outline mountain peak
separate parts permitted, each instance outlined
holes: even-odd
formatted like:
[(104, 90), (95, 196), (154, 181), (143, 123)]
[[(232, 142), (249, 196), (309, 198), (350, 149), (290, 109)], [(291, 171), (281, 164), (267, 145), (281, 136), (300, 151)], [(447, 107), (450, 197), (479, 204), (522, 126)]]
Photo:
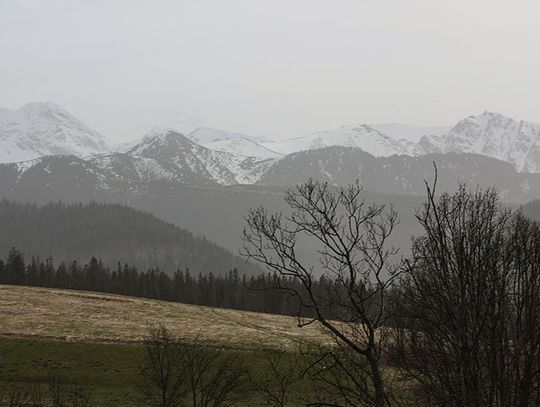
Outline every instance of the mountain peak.
[(442, 140), (442, 152), (458, 152), (479, 154), (495, 158), (512, 164), (517, 171), (526, 172), (540, 172), (540, 125), (516, 120), (496, 112), (485, 112), (479, 115), (470, 116), (458, 122)]
[(47, 155), (74, 155), (79, 157), (107, 153), (109, 149), (105, 140), (100, 134), (70, 114), (66, 110), (51, 102), (31, 102), (15, 110), (5, 109), (0, 109), (0, 162), (13, 162), (29, 160)]
[(153, 139), (158, 138), (162, 138), (173, 137), (171, 138), (183, 137), (185, 138), (181, 132), (173, 128), (160, 126), (155, 126), (150, 129), (150, 131), (145, 134), (142, 139), (143, 142), (147, 142)]
[(177, 130), (171, 128), (155, 126), (141, 139), (141, 141), (131, 146), (125, 150), (126, 154), (143, 155), (151, 151), (155, 154), (158, 150), (162, 154), (176, 154), (180, 151), (192, 148), (195, 143), (193, 142)]
[(510, 120), (515, 120), (502, 114), (498, 112), (484, 111), (483, 113), (476, 115), (469, 116), (469, 118), (478, 120), (483, 118), (488, 119), (494, 119), (501, 120), (499, 119)]

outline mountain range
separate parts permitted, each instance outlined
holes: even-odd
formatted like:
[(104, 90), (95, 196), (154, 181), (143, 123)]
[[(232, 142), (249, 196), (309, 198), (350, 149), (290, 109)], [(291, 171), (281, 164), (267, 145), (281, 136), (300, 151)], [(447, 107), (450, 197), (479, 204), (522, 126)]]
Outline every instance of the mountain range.
[[(178, 177), (185, 182), (190, 182), (193, 177), (201, 177), (222, 185), (258, 183), (268, 169), (290, 154), (334, 146), (358, 148), (376, 157), (387, 157), (398, 155), (416, 157), (434, 153), (462, 153), (482, 155), (510, 163), (518, 172), (531, 173), (540, 172), (540, 125), (512, 119), (496, 113), (486, 112), (460, 120), (452, 127), (418, 127), (399, 124), (370, 125), (366, 124), (345, 125), (333, 130), (315, 132), (305, 136), (279, 141), (208, 128), (198, 128), (185, 135), (171, 128), (154, 128), (139, 141), (116, 147), (109, 145), (103, 136), (55, 104), (48, 102), (32, 102), (16, 110), (0, 109), (0, 162), (7, 163), (27, 161), (49, 155), (71, 155), (92, 160), (97, 156), (114, 156), (117, 152), (129, 155), (142, 176)], [(418, 142), (411, 141), (411, 137), (420, 137)], [(117, 160), (108, 158), (103, 161)]]
[[(376, 192), (406, 195), (419, 195), (423, 193), (423, 179), (433, 174), (433, 161), (438, 165), (445, 190), (458, 181), (497, 187), (505, 200), (519, 201), (540, 198), (540, 125), (514, 120), (495, 113), (485, 113), (463, 119), (451, 128), (414, 128), (410, 126), (392, 125), (371, 126), (366, 124), (345, 126), (329, 131), (318, 132), (302, 137), (280, 141), (206, 128), (198, 128), (185, 135), (171, 128), (154, 128), (140, 140), (118, 147), (110, 147), (102, 136), (55, 104), (49, 103), (31, 103), (16, 110), (0, 109), (0, 157), (9, 163), (0, 165), (0, 183), (4, 196), (17, 196), (32, 188), (36, 189), (75, 188), (83, 195), (93, 196), (98, 191), (121, 191), (127, 195), (134, 195), (150, 182), (210, 187), (246, 184), (265, 186), (290, 186), (312, 177), (340, 185), (359, 179), (366, 188)], [(399, 134), (428, 131), (435, 134), (424, 134), (417, 143), (398, 138)]]

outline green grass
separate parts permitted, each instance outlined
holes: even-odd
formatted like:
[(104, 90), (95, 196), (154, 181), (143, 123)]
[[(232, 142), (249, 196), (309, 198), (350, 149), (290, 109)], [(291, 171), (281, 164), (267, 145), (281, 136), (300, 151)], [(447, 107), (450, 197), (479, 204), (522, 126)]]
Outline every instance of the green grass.
[[(55, 377), (62, 385), (81, 387), (91, 394), (91, 406), (109, 407), (140, 406), (144, 405), (139, 394), (140, 382), (139, 368), (144, 356), (144, 350), (142, 344), (111, 344), (18, 339), (0, 339), (0, 390), (4, 398), (11, 387), (19, 385), (27, 386), (38, 385), (46, 386), (51, 377)], [(238, 356), (255, 375), (261, 374), (265, 368), (266, 351), (241, 351), (228, 349), (223, 352), (237, 352)], [(246, 397), (240, 405), (259, 406), (264, 405), (256, 394), (246, 389)], [(307, 383), (299, 383), (292, 390), (299, 399), (310, 391)]]
[(42, 384), (46, 386), (52, 376), (57, 378), (61, 384), (72, 386), (81, 386), (92, 394), (91, 404), (97, 406), (133, 406), (142, 405), (138, 399), (137, 390), (139, 381), (138, 374), (141, 358), (142, 345), (59, 342), (39, 340), (34, 341), (17, 339), (1, 339), (0, 344), (0, 380), (5, 393), (13, 384)]

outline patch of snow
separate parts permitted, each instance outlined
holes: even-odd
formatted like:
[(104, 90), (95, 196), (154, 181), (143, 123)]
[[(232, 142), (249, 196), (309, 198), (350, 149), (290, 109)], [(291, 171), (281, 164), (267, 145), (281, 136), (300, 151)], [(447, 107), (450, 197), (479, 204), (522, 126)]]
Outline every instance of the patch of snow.
[(317, 149), (325, 147), (333, 146), (354, 147), (359, 148), (368, 153), (378, 157), (405, 154), (410, 154), (398, 141), (384, 134), (378, 130), (365, 124), (358, 125), (345, 125), (333, 130), (317, 132), (306, 136), (275, 142), (261, 144), (265, 147), (283, 154), (290, 154), (296, 152)]
[(205, 147), (217, 151), (225, 152), (230, 154), (247, 157), (270, 158), (278, 158), (283, 156), (283, 155), (249, 139), (242, 137), (239, 138), (215, 141), (202, 144)]

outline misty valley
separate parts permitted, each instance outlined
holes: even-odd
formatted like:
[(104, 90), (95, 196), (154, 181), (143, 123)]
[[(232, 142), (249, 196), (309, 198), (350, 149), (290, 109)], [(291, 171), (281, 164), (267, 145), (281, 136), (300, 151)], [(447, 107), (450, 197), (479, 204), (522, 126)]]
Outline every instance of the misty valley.
[(540, 407), (540, 79), (539, 28), (540, 3), (481, 0), (340, 1), (0, 0), (0, 407)]
[[(0, 252), (0, 281), (2, 326), (0, 388), (8, 406), (128, 406), (339, 405), (353, 406), (427, 405), (478, 405), (493, 398), (508, 406), (518, 399), (536, 400), (537, 363), (539, 359), (540, 263), (540, 179), (536, 170), (536, 135), (540, 127), (487, 113), (462, 120), (446, 134), (424, 136), (414, 146), (365, 124), (280, 143), (207, 128), (195, 130), (186, 136), (172, 129), (155, 129), (139, 142), (110, 148), (100, 134), (52, 103), (33, 103), (3, 115), (1, 130), (5, 164), (0, 164)], [(502, 146), (496, 153), (487, 148), (492, 145)], [(492, 343), (500, 334), (507, 340)], [(30, 160), (9, 162), (16, 157)]]

